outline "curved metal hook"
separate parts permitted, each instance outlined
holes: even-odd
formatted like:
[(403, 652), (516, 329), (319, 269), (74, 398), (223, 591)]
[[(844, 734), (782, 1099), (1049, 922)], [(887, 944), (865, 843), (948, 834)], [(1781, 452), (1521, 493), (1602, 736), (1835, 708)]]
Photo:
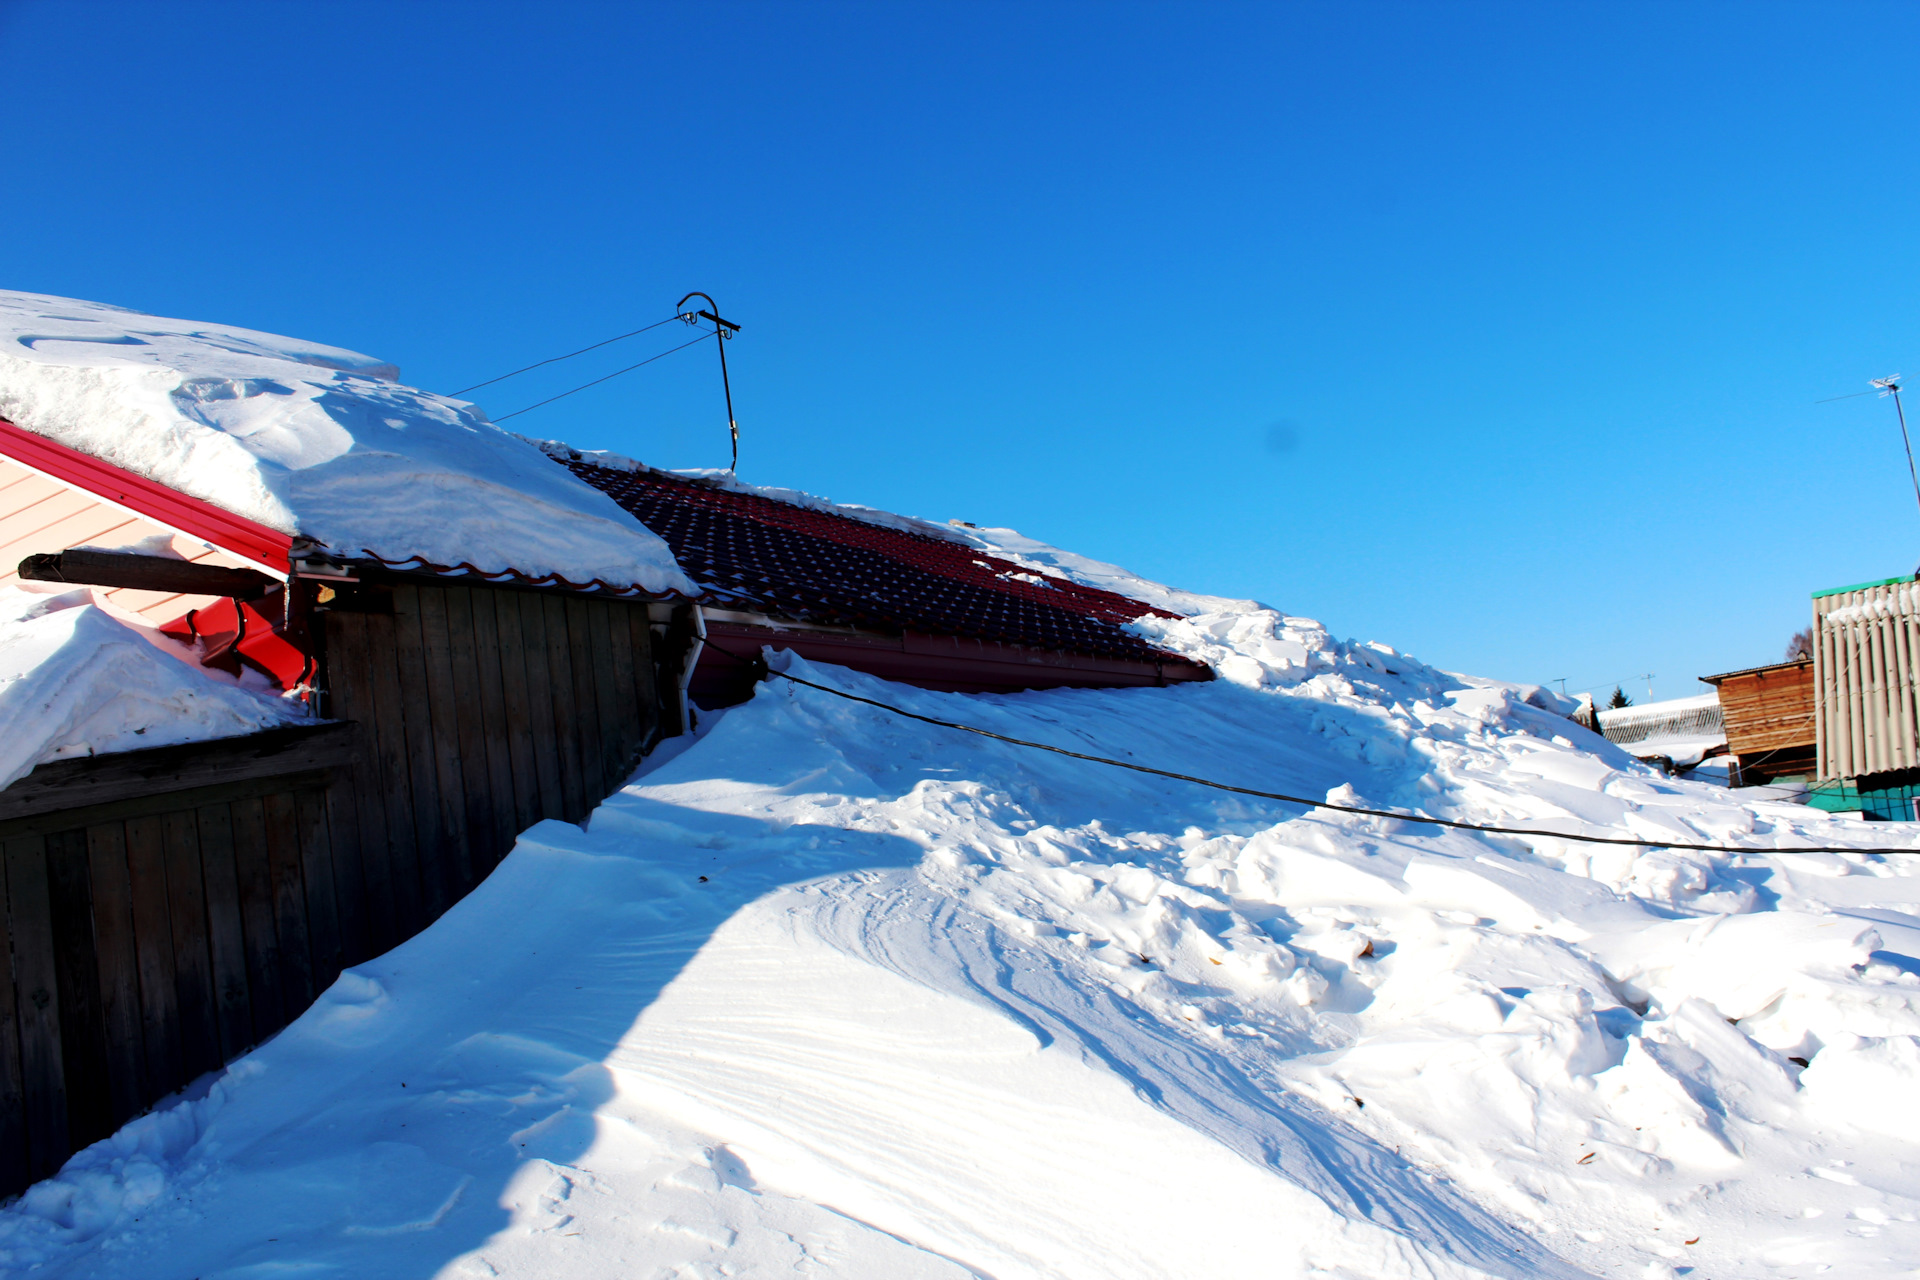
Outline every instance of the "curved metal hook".
[(736, 471), (738, 458), (738, 431), (731, 400), (730, 385), (726, 362), (725, 341), (730, 335), (728, 331), (738, 332), (740, 326), (719, 317), (717, 303), (705, 292), (693, 291), (684, 296), (676, 305), (676, 310), (693, 297), (701, 297), (707, 301), (710, 309), (704, 312), (688, 313), (683, 317), (691, 323), (697, 316), (707, 318), (715, 322), (715, 335), (719, 354), (725, 398), (729, 421), (732, 457), (729, 470)]

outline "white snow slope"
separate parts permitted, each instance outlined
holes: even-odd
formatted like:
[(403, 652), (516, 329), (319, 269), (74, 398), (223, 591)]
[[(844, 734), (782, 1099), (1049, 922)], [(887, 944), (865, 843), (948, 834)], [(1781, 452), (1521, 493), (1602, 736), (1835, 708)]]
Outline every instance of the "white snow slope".
[(444, 566), (467, 562), (488, 573), (508, 570), (659, 590), (694, 591), (663, 542), (605, 495), (548, 461), (529, 443), (493, 425), (471, 404), (400, 385), (394, 367), (357, 353), (238, 328), (156, 317), (92, 302), (0, 290), (0, 419), (285, 532), (314, 538), (341, 556), (421, 557)]
[[(777, 680), (655, 757), (582, 828), (540, 823), (481, 887), (419, 938), (344, 976), (305, 1017), (196, 1095), (134, 1122), (0, 1214), (0, 1256), (10, 1275), (228, 1279), (277, 1277), (1172, 1277), (1900, 1276), (1920, 1268), (1920, 881), (1908, 828), (1870, 826), (1663, 777), (1507, 687), (1449, 677), (1381, 647), (1335, 642), (1319, 624), (1248, 605), (1154, 626), (1164, 642), (1215, 663), (1225, 679), (1171, 689), (937, 695), (776, 656), (796, 674), (935, 717), (1268, 789), (1579, 833), (1731, 843), (1748, 852), (1709, 855), (1464, 833), (1241, 798), (940, 729)], [(1792, 854), (1795, 843), (1857, 843), (1858, 854)]]

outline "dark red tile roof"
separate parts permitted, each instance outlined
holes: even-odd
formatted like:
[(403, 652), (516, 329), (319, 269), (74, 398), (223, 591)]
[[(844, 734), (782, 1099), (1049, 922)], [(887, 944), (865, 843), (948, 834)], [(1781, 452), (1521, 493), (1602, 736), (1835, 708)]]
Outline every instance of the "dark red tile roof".
[(582, 479), (604, 491), (666, 541), (685, 572), (709, 590), (716, 606), (826, 624), (968, 637), (1104, 657), (1153, 659), (1166, 656), (1120, 625), (1145, 614), (1173, 616), (1134, 599), (1042, 574), (953, 542), (650, 471), (612, 468), (584, 459), (556, 458)]

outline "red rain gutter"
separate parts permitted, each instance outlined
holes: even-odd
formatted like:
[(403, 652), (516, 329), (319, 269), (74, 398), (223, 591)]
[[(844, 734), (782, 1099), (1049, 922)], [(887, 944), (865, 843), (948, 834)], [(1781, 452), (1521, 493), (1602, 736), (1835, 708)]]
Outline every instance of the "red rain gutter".
[(0, 418), (0, 453), (53, 479), (85, 491), (178, 532), (209, 543), (242, 558), (279, 577), (287, 577), (292, 540), (289, 535), (21, 428)]

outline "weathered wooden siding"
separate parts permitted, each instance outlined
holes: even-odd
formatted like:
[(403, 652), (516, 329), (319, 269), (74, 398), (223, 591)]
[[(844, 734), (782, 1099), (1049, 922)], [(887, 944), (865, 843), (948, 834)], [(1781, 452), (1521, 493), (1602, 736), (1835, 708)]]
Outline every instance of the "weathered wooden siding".
[(377, 955), (421, 930), (482, 880), (527, 826), (545, 817), (577, 821), (620, 783), (663, 728), (647, 605), (502, 588), (400, 581), (346, 591), (312, 619), (329, 722), (229, 740), (46, 764), (0, 793), (0, 883), (6, 938), (0, 948), (0, 1194), (14, 1193), (178, 1088), (237, 1056), (298, 1016), (346, 967)]
[(5, 905), (0, 984), (0, 1193), (54, 1172), (72, 1151), (106, 1136), (155, 1101), (246, 1050), (305, 1008), (345, 963), (334, 921), (354, 904), (344, 901), (328, 797), (351, 752), (352, 725), (324, 725), (214, 742), (48, 764), (0, 793), (0, 879)]
[(625, 777), (660, 730), (646, 605), (515, 589), (401, 581), (342, 595), (322, 617), (327, 713), (362, 725), (368, 748), (351, 765), (363, 912), (345, 924), (356, 954), (375, 954), (423, 928), (478, 883), (507, 854), (520, 831), (544, 818), (579, 821)]
[(1815, 738), (1814, 663), (1808, 660), (1750, 670), (1712, 678), (1721, 705), (1729, 750), (1743, 757), (1812, 744)]

